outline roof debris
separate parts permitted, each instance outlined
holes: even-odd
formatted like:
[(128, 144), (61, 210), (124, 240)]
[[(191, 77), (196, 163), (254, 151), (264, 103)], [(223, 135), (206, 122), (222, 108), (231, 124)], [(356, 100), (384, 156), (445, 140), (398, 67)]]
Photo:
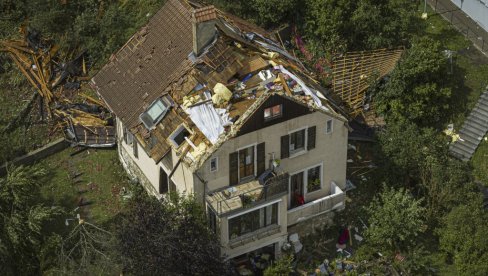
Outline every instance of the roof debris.
[[(310, 71), (294, 56), (289, 53), (266, 32), (244, 21), (216, 9), (212, 6), (203, 7), (176, 0), (169, 0), (144, 28), (143, 41), (141, 32), (137, 33), (92, 80), (98, 92), (112, 110), (130, 130), (154, 160), (158, 162), (172, 147), (193, 170), (198, 169), (203, 163), (222, 143), (235, 136), (246, 121), (270, 96), (279, 95), (313, 110), (326, 113), (346, 123), (348, 122), (339, 108), (329, 97), (330, 93), (320, 87)], [(354, 110), (364, 102), (364, 92), (373, 76), (383, 76), (391, 70), (401, 54), (402, 50), (379, 50), (370, 52), (352, 53), (334, 59), (332, 68), (333, 78), (332, 89)], [(155, 101), (164, 96), (171, 98), (174, 103), (154, 127), (148, 128), (147, 124), (137, 118), (149, 112)], [(180, 144), (176, 145), (170, 138), (183, 123), (189, 131)]]
[[(153, 159), (158, 163), (172, 147), (193, 170), (198, 169), (209, 156), (223, 143), (229, 139), (236, 136), (240, 128), (265, 100), (274, 95), (279, 95), (314, 110), (326, 113), (346, 123), (347, 119), (334, 110), (328, 103), (327, 99), (317, 88), (316, 82), (309, 76), (309, 72), (298, 60), (270, 38), (267, 33), (262, 33), (248, 24), (236, 23), (236, 19), (210, 6), (198, 9), (194, 9), (177, 0), (169, 0), (161, 10), (153, 17), (145, 28), (147, 32), (144, 43), (128, 52), (129, 42), (115, 56), (92, 80), (98, 92), (112, 110), (132, 132)], [(154, 129), (147, 129), (136, 117), (148, 111), (149, 104), (164, 96), (170, 97), (175, 103)], [(210, 44), (198, 55), (193, 51), (192, 39), (210, 35)], [(186, 138), (177, 146), (171, 138), (178, 138), (174, 133), (183, 123), (187, 129)], [(198, 26), (200, 20), (191, 20), (192, 16), (200, 18), (210, 18), (214, 24), (212, 32)], [(150, 62), (140, 58), (152, 53)], [(171, 56), (164, 53), (171, 45)], [(141, 73), (133, 73), (140, 69)]]
[(58, 55), (58, 46), (42, 38), (38, 31), (22, 27), (20, 31), (24, 36), (24, 40), (12, 40), (0, 41), (0, 51), (7, 52), (27, 79), (36, 90), (41, 97), (51, 118), (58, 122), (55, 128), (63, 128), (66, 138), (75, 144), (92, 147), (107, 147), (115, 145), (115, 131), (110, 113), (103, 103), (85, 94), (79, 94), (78, 100), (74, 101), (81, 86), (81, 81), (86, 78), (86, 72), (85, 52), (81, 52), (77, 57), (67, 62), (62, 62)]

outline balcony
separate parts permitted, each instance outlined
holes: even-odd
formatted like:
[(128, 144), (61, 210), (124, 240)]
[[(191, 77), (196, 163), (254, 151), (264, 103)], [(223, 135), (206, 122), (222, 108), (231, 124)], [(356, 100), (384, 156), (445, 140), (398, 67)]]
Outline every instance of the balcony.
[(340, 189), (333, 181), (331, 184), (331, 195), (312, 201), (298, 207), (288, 210), (287, 218), (287, 222), (288, 226), (293, 225), (299, 222), (307, 219), (314, 216), (330, 211), (342, 208), (344, 207), (345, 197), (345, 192)]
[(288, 173), (279, 173), (268, 170), (260, 176), (260, 177), (238, 185), (226, 187), (209, 192), (206, 196), (206, 200), (208, 204), (213, 210), (217, 216), (228, 215), (237, 211), (255, 206), (271, 199), (277, 198), (288, 193)]

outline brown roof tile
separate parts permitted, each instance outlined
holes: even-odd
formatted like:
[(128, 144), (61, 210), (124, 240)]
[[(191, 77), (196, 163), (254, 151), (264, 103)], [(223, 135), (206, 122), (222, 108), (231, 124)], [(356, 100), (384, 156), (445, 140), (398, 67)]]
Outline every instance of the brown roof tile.
[(157, 12), (143, 29), (134, 35), (124, 47), (115, 54), (111, 61), (98, 72), (93, 79), (101, 96), (116, 115), (131, 129), (139, 123), (139, 116), (149, 104), (162, 95), (163, 90), (172, 82), (182, 76), (189, 67), (185, 61), (192, 50), (191, 10), (178, 0), (168, 0), (164, 7)]
[(212, 5), (197, 9), (194, 12), (194, 16), (195, 22), (199, 23), (215, 19), (217, 18), (217, 13), (215, 7)]

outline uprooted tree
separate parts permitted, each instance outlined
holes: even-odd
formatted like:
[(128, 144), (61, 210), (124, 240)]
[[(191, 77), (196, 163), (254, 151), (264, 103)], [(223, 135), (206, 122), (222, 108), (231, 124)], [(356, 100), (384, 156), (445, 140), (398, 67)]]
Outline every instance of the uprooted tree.
[(195, 274), (206, 275), (226, 275), (228, 271), (226, 266), (220, 256), (220, 243), (214, 233), (208, 228), (204, 212), (201, 205), (197, 203), (193, 197), (184, 197), (173, 193), (170, 198), (159, 200), (154, 197), (149, 196), (143, 191), (138, 190), (128, 204), (127, 209), (122, 215), (122, 221), (118, 229), (117, 236), (119, 243), (119, 250), (127, 272), (143, 275), (191, 275)]
[(114, 242), (113, 235), (109, 232), (101, 228), (82, 219), (78, 219), (78, 223), (63, 241), (59, 255), (59, 261), (58, 268), (55, 272), (66, 275), (91, 275), (96, 274), (101, 275), (114, 273), (118, 270), (117, 265), (116, 258), (113, 254), (113, 246)]

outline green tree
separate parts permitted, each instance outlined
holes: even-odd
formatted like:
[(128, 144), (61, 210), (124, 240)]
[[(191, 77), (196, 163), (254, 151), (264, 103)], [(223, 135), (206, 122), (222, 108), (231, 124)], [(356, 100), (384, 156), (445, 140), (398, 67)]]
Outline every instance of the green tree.
[(448, 81), (446, 81), (447, 67), (447, 60), (441, 49), (440, 43), (429, 38), (424, 37), (414, 41), (412, 46), (405, 54), (405, 55), (391, 74), (389, 80), (384, 89), (381, 89), (375, 97), (375, 102), (378, 112), (384, 115), (388, 122), (395, 120), (407, 120), (413, 122), (419, 126), (439, 126), (439, 122), (443, 122), (449, 107), (451, 92)]
[(40, 269), (40, 261), (41, 253), (45, 239), (50, 236), (50, 232), (45, 230), (45, 224), (55, 219), (57, 215), (61, 215), (61, 209), (57, 207), (50, 207), (43, 205), (40, 199), (40, 190), (41, 184), (45, 181), (46, 171), (38, 167), (10, 167), (7, 176), (0, 179), (0, 271), (4, 275), (27, 275), (38, 274)]
[(335, 0), (307, 0), (302, 11), (304, 20), (303, 31), (316, 54), (323, 52), (344, 52), (350, 50), (363, 50), (387, 47), (406, 46), (411, 36), (411, 31), (416, 29), (419, 21), (415, 2), (406, 0), (361, 0), (357, 1)]
[(284, 255), (280, 259), (276, 261), (264, 271), (264, 276), (275, 276), (277, 275), (284, 276), (288, 275), (293, 272), (293, 255)]
[(452, 259), (456, 268), (458, 275), (488, 275), (488, 236), (485, 234), (488, 233), (488, 213), (481, 208), (481, 200), (479, 196), (476, 200), (467, 201), (466, 203), (455, 208), (444, 218), (444, 223), (443, 227), (439, 229), (440, 239), (440, 248), (449, 255)]
[(275, 27), (285, 22), (289, 22), (289, 19), (296, 15), (296, 9), (299, 1), (295, 0), (252, 0), (248, 1), (242, 0), (210, 0), (209, 2), (226, 11), (234, 15), (244, 18), (264, 27)]
[(416, 200), (408, 191), (403, 188), (396, 190), (392, 188), (385, 186), (380, 194), (376, 196), (366, 210), (369, 216), (369, 226), (365, 233), (366, 239), (373, 247), (384, 250), (390, 254), (398, 250), (405, 250), (414, 243), (415, 238), (421, 233), (424, 226), (424, 215), (425, 209), (421, 204), (422, 200)]
[(120, 226), (117, 234), (119, 242), (119, 247), (126, 270), (131, 273), (143, 275), (226, 275), (226, 267), (220, 257), (220, 244), (215, 235), (207, 226), (205, 215), (201, 206), (193, 197), (184, 197), (174, 194), (168, 199), (159, 200), (149, 196), (144, 191), (139, 191), (128, 204), (127, 211), (123, 214)]

